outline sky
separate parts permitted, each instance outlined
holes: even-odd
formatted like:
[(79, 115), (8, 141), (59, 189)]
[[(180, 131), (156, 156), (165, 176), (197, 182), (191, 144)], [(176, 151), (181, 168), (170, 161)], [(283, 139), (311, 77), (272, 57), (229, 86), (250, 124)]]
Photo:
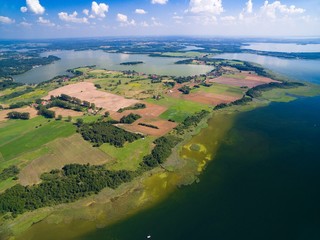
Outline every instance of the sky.
[(0, 39), (57, 38), (90, 37), (125, 36), (162, 36), (178, 35), (205, 36), (282, 37), (320, 36), (320, 0), (286, 0), (276, 1), (254, 0), (137, 0), (133, 1), (125, 0), (103, 0), (99, 1), (79, 0), (1, 0), (0, 7)]

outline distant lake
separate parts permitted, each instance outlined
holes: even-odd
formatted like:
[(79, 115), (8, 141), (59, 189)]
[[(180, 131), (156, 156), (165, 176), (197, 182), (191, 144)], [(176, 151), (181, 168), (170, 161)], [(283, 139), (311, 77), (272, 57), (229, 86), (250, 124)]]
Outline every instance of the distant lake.
[(306, 81), (320, 84), (320, 60), (313, 60), (281, 59), (281, 58), (265, 56), (253, 54), (239, 53), (229, 53), (225, 54), (216, 55), (215, 58), (232, 59), (254, 62), (260, 64), (265, 67), (273, 71), (297, 80)]
[(320, 44), (308, 44), (304, 45), (291, 43), (249, 43), (248, 42), (249, 46), (243, 46), (242, 49), (248, 49), (260, 51), (264, 51), (281, 52), (320, 52)]
[[(99, 50), (96, 51), (90, 50), (85, 51), (52, 51), (43, 53), (42, 56), (54, 55), (62, 59), (60, 60), (48, 65), (37, 67), (23, 74), (14, 76), (14, 79), (19, 82), (28, 83), (37, 83), (49, 80), (58, 75), (66, 74), (66, 70), (82, 66), (95, 65), (99, 68), (104, 68), (110, 70), (133, 70), (140, 72), (151, 74), (169, 75), (178, 76), (185, 76), (205, 74), (207, 72), (211, 71), (213, 68), (209, 66), (193, 65), (178, 65), (174, 64), (176, 61), (183, 60), (179, 58), (150, 57), (148, 55), (136, 54), (109, 53)], [(121, 62), (130, 62), (133, 61), (143, 61), (145, 64), (133, 65), (120, 65)]]

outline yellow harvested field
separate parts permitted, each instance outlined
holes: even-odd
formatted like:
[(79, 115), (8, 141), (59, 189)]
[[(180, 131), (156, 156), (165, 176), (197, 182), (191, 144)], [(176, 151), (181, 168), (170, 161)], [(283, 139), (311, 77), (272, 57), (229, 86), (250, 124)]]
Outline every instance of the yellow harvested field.
[(209, 82), (214, 83), (227, 84), (225, 85), (237, 86), (241, 87), (242, 86), (246, 86), (250, 88), (260, 85), (273, 82), (279, 82), (270, 78), (259, 76), (255, 74), (242, 73), (238, 75), (243, 77), (244, 78), (237, 77), (239, 78), (233, 77), (235, 78), (231, 77), (221, 76), (213, 79), (209, 79)]
[(1, 110), (0, 113), (0, 121), (8, 120), (7, 115), (8, 113), (13, 111), (20, 112), (26, 112), (30, 113), (30, 118), (33, 118), (37, 116), (37, 110), (35, 108), (31, 107), (26, 107), (22, 108), (12, 109)]
[(42, 173), (49, 172), (54, 169), (61, 169), (64, 165), (73, 163), (84, 164), (90, 163), (92, 165), (99, 165), (104, 164), (112, 160), (110, 156), (103, 152), (98, 148), (93, 148), (90, 143), (83, 140), (79, 134), (75, 134), (70, 137), (66, 138), (58, 139), (46, 145), (49, 149), (49, 153), (34, 160), (21, 170), (19, 174), (19, 183), (23, 185), (29, 185), (36, 184), (40, 182), (40, 177)]
[(50, 96), (58, 96), (62, 94), (67, 94), (67, 95), (81, 99), (83, 101), (87, 101), (94, 104), (98, 107), (104, 108), (105, 110), (112, 111), (116, 111), (121, 108), (127, 107), (134, 104), (140, 101), (132, 99), (127, 99), (121, 96), (97, 90), (93, 83), (89, 82), (81, 82), (79, 83), (67, 85), (49, 92), (49, 94), (43, 99), (50, 99)]
[(65, 109), (57, 107), (54, 107), (49, 109), (49, 110), (55, 111), (56, 115), (56, 116), (61, 115), (64, 117), (65, 117), (72, 116), (70, 117), (82, 116), (83, 114), (83, 112), (80, 112), (69, 109)]

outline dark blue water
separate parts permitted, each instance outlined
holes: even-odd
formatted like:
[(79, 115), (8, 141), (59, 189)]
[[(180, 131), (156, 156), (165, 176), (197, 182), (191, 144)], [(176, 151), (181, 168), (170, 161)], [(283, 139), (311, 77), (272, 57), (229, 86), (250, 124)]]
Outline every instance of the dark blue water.
[(227, 135), (214, 161), (210, 163), (201, 177), (200, 183), (185, 187), (172, 194), (168, 199), (154, 207), (115, 225), (99, 230), (84, 237), (83, 239), (117, 239), (126, 240), (145, 239), (149, 233), (153, 239), (161, 239), (174, 240), (181, 239), (254, 240), (288, 239), (293, 240), (320, 240), (320, 97), (315, 98), (304, 98), (288, 103), (273, 103), (267, 107), (260, 108), (250, 112), (242, 113), (238, 115), (234, 126)]

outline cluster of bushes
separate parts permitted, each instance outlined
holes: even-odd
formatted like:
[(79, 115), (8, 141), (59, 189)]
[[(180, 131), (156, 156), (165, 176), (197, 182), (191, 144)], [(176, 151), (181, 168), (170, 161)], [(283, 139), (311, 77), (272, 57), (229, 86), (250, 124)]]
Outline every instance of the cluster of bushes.
[(173, 77), (173, 80), (176, 81), (176, 82), (181, 84), (186, 82), (190, 82), (193, 78), (192, 76), (185, 76), (187, 77), (180, 76), (176, 76), (178, 77)]
[(8, 118), (11, 119), (19, 119), (26, 120), (30, 119), (30, 113), (26, 112), (20, 112), (12, 111), (14, 112), (9, 112), (7, 115)]
[(130, 124), (134, 122), (140, 118), (141, 118), (141, 116), (137, 114), (130, 113), (129, 115), (125, 116), (122, 117), (119, 122), (125, 124)]
[(128, 132), (122, 129), (112, 125), (110, 122), (96, 122), (94, 123), (85, 123), (80, 125), (82, 126), (79, 126), (78, 131), (86, 141), (89, 141), (95, 145), (93, 146), (99, 146), (103, 144), (104, 143), (108, 143), (116, 147), (123, 147), (124, 143), (127, 142), (132, 142), (138, 139), (144, 137), (140, 134), (137, 134)]
[(46, 108), (45, 106), (40, 105), (38, 108), (38, 115), (41, 115), (47, 118), (55, 118), (55, 112)]
[(201, 120), (209, 114), (209, 112), (205, 110), (201, 110), (203, 111), (198, 112), (193, 115), (189, 116), (181, 123), (176, 127), (175, 128), (178, 134), (183, 134), (185, 130), (191, 127), (192, 126), (197, 126), (197, 125)]
[(16, 166), (13, 165), (9, 167), (2, 170), (2, 172), (0, 174), (0, 181), (3, 181), (9, 178), (14, 177), (19, 173), (19, 170), (17, 166)]
[(27, 106), (31, 104), (31, 102), (17, 102), (9, 105), (9, 109), (13, 109), (20, 108), (24, 106)]
[(190, 87), (185, 85), (185, 86), (180, 87), (182, 88), (177, 89), (184, 94), (189, 94), (191, 90), (191, 88)]
[(117, 111), (117, 112), (121, 113), (127, 110), (131, 110), (142, 109), (146, 108), (146, 105), (143, 103), (137, 103), (132, 106), (121, 108)]
[(160, 164), (164, 163), (165, 160), (170, 156), (172, 152), (172, 148), (176, 146), (179, 141), (180, 143), (181, 139), (171, 135), (167, 136), (164, 136), (157, 139), (154, 142), (156, 145), (152, 151), (151, 154), (144, 156), (143, 160), (140, 164), (141, 169), (144, 170), (148, 170), (157, 166)]
[(158, 129), (160, 129), (158, 127), (150, 124), (142, 123), (138, 123), (138, 125), (139, 125), (151, 128)]
[[(38, 185), (30, 186), (23, 186), (18, 184), (2, 193), (0, 196), (0, 213), (12, 212), (14, 215), (39, 208), (58, 204), (72, 202), (86, 196), (92, 195), (97, 193), (106, 187), (114, 188), (118, 187), (122, 183), (131, 181), (135, 174), (136, 173), (124, 170), (118, 171), (111, 171), (104, 168), (104, 166), (96, 166), (73, 164), (63, 166), (63, 170), (54, 170), (46, 174), (50, 181), (45, 180)], [(48, 177), (51, 173), (52, 178)]]

